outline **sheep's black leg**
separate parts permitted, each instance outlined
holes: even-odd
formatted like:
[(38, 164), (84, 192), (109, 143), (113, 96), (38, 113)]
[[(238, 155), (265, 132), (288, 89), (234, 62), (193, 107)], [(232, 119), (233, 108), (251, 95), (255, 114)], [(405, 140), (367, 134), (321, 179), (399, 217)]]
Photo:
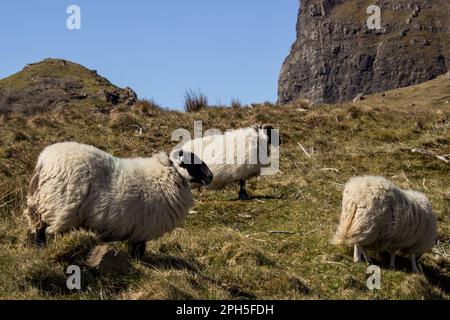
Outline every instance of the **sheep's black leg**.
[(359, 245), (355, 245), (354, 248), (354, 262), (361, 262), (363, 257), (367, 264), (372, 264), (371, 258), (367, 255), (366, 254), (363, 248)]
[(36, 244), (40, 246), (45, 246), (46, 244), (46, 230), (47, 226), (43, 221), (36, 229), (35, 240)]
[(142, 259), (145, 254), (146, 248), (146, 242), (142, 241), (144, 242), (139, 242), (131, 243), (131, 256), (135, 259)]
[(390, 267), (391, 269), (395, 269), (395, 260), (396, 254), (395, 252), (391, 252), (390, 255)]
[(240, 187), (239, 196), (239, 200), (249, 200), (250, 198), (245, 189), (246, 184), (246, 180), (242, 179), (241, 181), (240, 179)]
[(355, 245), (354, 248), (354, 262), (361, 262), (362, 260), (362, 249), (359, 245)]
[(419, 270), (417, 266), (415, 254), (411, 254), (410, 257), (411, 258), (412, 270), (413, 273), (419, 273)]

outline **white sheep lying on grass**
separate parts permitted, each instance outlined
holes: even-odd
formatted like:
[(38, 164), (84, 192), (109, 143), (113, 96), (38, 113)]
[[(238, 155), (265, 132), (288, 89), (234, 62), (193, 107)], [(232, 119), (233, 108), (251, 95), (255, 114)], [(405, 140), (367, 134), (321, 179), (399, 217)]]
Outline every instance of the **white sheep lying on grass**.
[(165, 153), (160, 153), (148, 158), (123, 159), (117, 158), (94, 147), (75, 143), (59, 143), (46, 148), (40, 155), (31, 181), (26, 212), (31, 228), (36, 230), (36, 242), (44, 245), (46, 241), (46, 231), (51, 234), (60, 234), (75, 228), (83, 228), (97, 232), (103, 241), (117, 241), (126, 240), (130, 242), (133, 256), (139, 258), (144, 254), (146, 241), (158, 238), (176, 228), (185, 218), (193, 204), (190, 183), (209, 184), (212, 180), (212, 174), (206, 165), (200, 161), (194, 162), (195, 155), (188, 152), (174, 153), (170, 159)]
[(417, 272), (416, 258), (431, 250), (437, 238), (437, 219), (430, 203), (425, 195), (416, 191), (400, 189), (384, 178), (372, 176), (350, 178), (345, 186), (343, 194), (342, 213), (339, 226), (333, 241), (337, 245), (354, 246), (354, 261), (360, 261), (362, 256), (370, 263), (369, 257), (363, 251), (367, 249), (379, 252), (389, 252), (391, 256), (390, 267), (395, 268), (395, 255), (398, 251), (403, 254), (410, 255), (413, 272)]
[[(250, 199), (245, 189), (246, 180), (260, 175), (263, 167), (267, 167), (271, 160), (271, 154), (272, 148), (278, 148), (281, 142), (277, 131), (270, 125), (264, 125), (227, 131), (223, 134), (210, 135), (201, 138), (188, 141), (181, 146), (181, 150), (188, 151), (201, 155), (202, 160), (206, 163), (214, 175), (213, 181), (207, 188), (211, 190), (219, 190), (230, 184), (240, 182), (239, 200), (245, 200)], [(201, 149), (200, 154), (197, 150)]]

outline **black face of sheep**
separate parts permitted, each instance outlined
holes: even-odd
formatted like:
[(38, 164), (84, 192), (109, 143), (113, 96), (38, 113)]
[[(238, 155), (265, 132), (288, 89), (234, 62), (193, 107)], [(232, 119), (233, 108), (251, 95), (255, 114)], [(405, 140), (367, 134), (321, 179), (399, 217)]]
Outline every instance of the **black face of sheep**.
[[(281, 137), (279, 135), (272, 125), (266, 124), (259, 127), (261, 130), (265, 130), (266, 135), (267, 133), (268, 140), (268, 144), (277, 147), (275, 146), (280, 146), (282, 143)], [(274, 138), (276, 139), (271, 139)], [(278, 141), (278, 145), (277, 143)]]
[(208, 166), (198, 157), (193, 153), (185, 151), (180, 150), (178, 156), (179, 161), (179, 165), (187, 171), (191, 178), (191, 183), (196, 184), (200, 184), (204, 186), (208, 185), (212, 182), (213, 178), (213, 174), (210, 170)]

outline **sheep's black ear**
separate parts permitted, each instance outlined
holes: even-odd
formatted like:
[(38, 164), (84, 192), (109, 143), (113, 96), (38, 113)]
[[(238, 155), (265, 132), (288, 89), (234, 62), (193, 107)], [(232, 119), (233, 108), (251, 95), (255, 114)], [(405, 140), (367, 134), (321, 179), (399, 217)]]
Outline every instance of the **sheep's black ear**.
[(185, 160), (180, 166), (185, 169), (186, 169), (190, 177), (190, 182), (199, 184), (206, 185), (210, 184), (213, 178), (213, 174), (205, 163), (193, 153), (186, 151), (183, 156)]
[(183, 150), (179, 150), (178, 154), (178, 158), (177, 160), (179, 164), (183, 164), (184, 162), (184, 154)]
[(269, 124), (266, 124), (260, 127), (263, 129), (265, 129), (269, 131), (273, 130), (274, 128), (273, 126)]
[(264, 124), (266, 125), (262, 125), (261, 128), (263, 130), (267, 130), (264, 132), (266, 132), (268, 139), (268, 144), (272, 144), (272, 130), (274, 130), (273, 126), (268, 124)]

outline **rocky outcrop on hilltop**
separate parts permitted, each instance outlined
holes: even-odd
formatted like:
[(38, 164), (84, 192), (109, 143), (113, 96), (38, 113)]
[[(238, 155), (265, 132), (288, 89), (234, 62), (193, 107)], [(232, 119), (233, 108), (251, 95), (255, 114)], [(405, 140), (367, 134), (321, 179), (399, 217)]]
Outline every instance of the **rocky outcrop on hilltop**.
[[(352, 100), (359, 94), (369, 94), (412, 85), (427, 81), (447, 72), (449, 67), (450, 9), (450, 0), (380, 0), (376, 1), (356, 0), (302, 0), (297, 22), (297, 39), (293, 45), (290, 53), (283, 65), (279, 80), (279, 102), (285, 104), (300, 98), (305, 98), (317, 103), (331, 103)], [(381, 8), (381, 29), (370, 30), (367, 26), (367, 7), (375, 4)]]
[(33, 114), (42, 111), (67, 108), (73, 105), (83, 104), (101, 108), (109, 108), (118, 105), (131, 106), (137, 101), (137, 94), (130, 88), (120, 88), (114, 85), (105, 78), (97, 74), (97, 70), (91, 70), (80, 65), (66, 60), (56, 59), (47, 59), (40, 62), (26, 65), (21, 71), (7, 78), (0, 80), (0, 113), (20, 112), (27, 114)]

